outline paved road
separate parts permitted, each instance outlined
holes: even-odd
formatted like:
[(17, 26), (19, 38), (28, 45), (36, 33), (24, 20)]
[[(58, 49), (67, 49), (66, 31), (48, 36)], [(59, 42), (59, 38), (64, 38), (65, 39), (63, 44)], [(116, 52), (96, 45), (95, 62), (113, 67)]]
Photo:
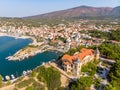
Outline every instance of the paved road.
[(101, 61), (98, 66), (103, 69), (98, 71), (102, 72), (97, 74), (102, 78), (100, 84), (101, 82), (101, 84), (98, 90), (102, 90), (102, 87), (108, 85), (106, 84), (110, 84), (109, 83), (107, 76), (109, 74), (110, 68), (102, 65), (102, 64), (104, 61), (108, 63), (109, 64), (114, 64), (116, 62), (113, 60), (107, 59), (100, 57)]
[(114, 64), (115, 62), (115, 60), (103, 58), (104, 57), (100, 57), (101, 60), (109, 63), (110, 64)]

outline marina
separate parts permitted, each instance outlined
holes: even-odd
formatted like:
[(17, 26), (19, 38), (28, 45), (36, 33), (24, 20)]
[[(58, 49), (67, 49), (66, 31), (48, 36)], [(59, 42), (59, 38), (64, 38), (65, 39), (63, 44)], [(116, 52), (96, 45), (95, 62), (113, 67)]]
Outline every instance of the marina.
[(0, 37), (0, 42), (1, 40), (0, 44), (1, 48), (0, 46), (0, 75), (4, 76), (3, 77), (3, 80), (11, 79), (11, 80), (20, 76), (23, 75), (23, 70), (24, 72), (25, 70), (24, 74), (26, 74), (25, 72), (31, 72), (31, 70), (32, 70), (38, 66), (40, 66), (44, 61), (44, 63), (50, 61), (50, 60), (58, 58), (60, 54), (60, 52), (49, 51), (41, 53), (38, 54), (29, 58), (24, 59), (26, 60), (20, 61), (9, 61), (5, 58), (8, 57), (10, 55), (12, 55), (22, 48), (26, 46), (30, 43), (33, 42), (29, 39), (16, 39), (12, 37), (8, 37), (4, 36), (6, 37)]

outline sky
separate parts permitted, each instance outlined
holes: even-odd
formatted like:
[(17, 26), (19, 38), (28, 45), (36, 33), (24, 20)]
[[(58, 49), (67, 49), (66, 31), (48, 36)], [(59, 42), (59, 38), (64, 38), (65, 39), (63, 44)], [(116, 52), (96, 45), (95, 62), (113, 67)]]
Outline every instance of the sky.
[(0, 0), (0, 17), (22, 17), (35, 15), (42, 14), (55, 11), (67, 9), (75, 7), (84, 5), (86, 6), (101, 7), (113, 7), (120, 6), (120, 0)]

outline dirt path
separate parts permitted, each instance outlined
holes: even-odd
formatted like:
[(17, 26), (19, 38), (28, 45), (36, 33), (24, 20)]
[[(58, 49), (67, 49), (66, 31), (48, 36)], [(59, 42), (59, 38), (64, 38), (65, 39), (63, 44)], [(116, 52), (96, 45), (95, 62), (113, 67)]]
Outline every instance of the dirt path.
[(0, 90), (13, 90), (15, 88), (15, 84), (14, 84), (0, 88)]

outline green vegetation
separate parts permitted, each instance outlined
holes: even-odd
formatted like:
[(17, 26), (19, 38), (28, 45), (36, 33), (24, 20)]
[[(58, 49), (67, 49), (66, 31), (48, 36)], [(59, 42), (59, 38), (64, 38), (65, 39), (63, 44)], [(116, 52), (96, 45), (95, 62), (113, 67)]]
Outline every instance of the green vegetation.
[(35, 82), (34, 82), (32, 86), (33, 88), (34, 86), (34, 90), (45, 90), (45, 87), (40, 84), (41, 83)]
[(62, 23), (63, 24), (68, 25), (68, 20), (63, 19), (65, 20), (61, 19), (50, 19), (46, 18), (48, 19), (42, 18), (2, 18), (0, 19), (2, 22), (0, 25), (0, 26), (4, 25), (9, 26), (14, 26), (16, 28), (20, 27), (20, 28), (24, 26), (26, 26), (30, 28), (35, 27), (40, 27), (42, 25), (47, 25), (51, 26), (58, 25)]
[[(75, 48), (70, 48), (65, 54), (73, 55), (74, 54), (77, 52), (78, 52), (83, 48), (85, 48), (87, 47), (85, 45), (81, 45)], [(88, 48), (87, 46), (88, 49), (92, 49), (95, 50), (96, 48), (96, 46), (89, 46)]]
[(19, 82), (14, 86), (19, 89), (26, 87), (27, 87), (26, 90), (44, 90), (44, 86), (39, 83), (32, 78), (31, 77), (27, 80), (23, 80)]
[(21, 83), (16, 84), (16, 87), (21, 88), (28, 86), (34, 82), (34, 79), (30, 78), (30, 79), (19, 82)]
[(28, 45), (23, 48), (22, 49), (23, 51), (27, 49), (28, 48), (38, 48), (38, 46), (32, 45)]
[(12, 89), (15, 90), (19, 90), (16, 88)]
[(82, 77), (78, 80), (70, 85), (70, 90), (90, 90), (91, 84), (94, 84), (96, 89), (98, 89), (98, 88), (100, 85), (100, 79), (95, 79), (97, 78), (92, 79), (94, 78), (90, 76), (91, 77), (88, 76), (86, 77)]
[(112, 67), (109, 74), (110, 84), (106, 86), (105, 86), (104, 90), (119, 90), (120, 88), (120, 46), (116, 44), (103, 44), (99, 46), (99, 49), (102, 55), (108, 58), (116, 60), (116, 62)]
[(94, 78), (93, 81), (94, 79), (94, 84), (96, 89), (98, 90), (98, 89), (100, 86), (100, 78)]
[(116, 31), (112, 31), (110, 35), (110, 39), (113, 40), (120, 41), (120, 30), (114, 30)]
[(50, 68), (40, 67), (40, 69), (37, 69), (37, 73), (38, 71), (39, 73), (37, 77), (39, 80), (40, 81), (41, 81), (47, 84), (48, 89), (50, 90), (54, 90), (58, 88), (59, 88), (60, 84), (61, 86), (60, 77), (60, 73), (58, 71), (51, 67)]
[(11, 81), (9, 79), (7, 82), (7, 85), (10, 85), (11, 83)]
[(73, 82), (70, 86), (71, 90), (90, 90), (90, 86), (93, 84), (97, 90), (100, 86), (100, 79), (99, 78), (95, 78), (94, 75), (96, 74), (97, 70), (97, 64), (101, 61), (98, 60), (96, 61), (90, 62), (83, 66), (82, 67), (81, 72), (84, 73), (88, 74), (88, 76), (83, 76), (79, 78), (81, 79), (79, 79), (75, 82)]
[(93, 82), (92, 77), (82, 77), (78, 80), (73, 84), (72, 83), (71, 90), (85, 90), (90, 89), (90, 87)]
[(27, 45), (29, 46), (25, 46), (28, 47), (37, 48), (39, 46), (31, 45)]
[(21, 80), (25, 77), (20, 77), (14, 82), (17, 83), (20, 81), (23, 81)]
[(28, 90), (34, 90), (34, 87), (30, 86), (29, 86), (25, 89)]
[(61, 87), (56, 90), (67, 90), (63, 87)]
[[(111, 69), (109, 74), (110, 84), (106, 86), (105, 86), (104, 90), (119, 90), (120, 88), (120, 81), (119, 83), (120, 79), (120, 46), (116, 44), (109, 44), (103, 43), (105, 44), (102, 44), (99, 46), (98, 47), (102, 56), (104, 56), (104, 57), (116, 60), (116, 62)], [(100, 85), (100, 80), (98, 77), (95, 81), (94, 79), (92, 80), (96, 82), (89, 82), (89, 78), (84, 77), (84, 79), (79, 78), (81, 79), (79, 80), (73, 84), (72, 83), (71, 89), (74, 90), (85, 90), (89, 89), (89, 83), (94, 84), (97, 89)], [(81, 71), (83, 72), (87, 72), (89, 76), (90, 75), (92, 79), (94, 77), (92, 76), (96, 73), (97, 69), (96, 64), (91, 62), (89, 62), (89, 63), (83, 66), (82, 67)], [(98, 63), (97, 61), (96, 63)], [(105, 65), (107, 65), (106, 63)]]
[(118, 60), (113, 66), (110, 71), (109, 76), (110, 80), (110, 84), (105, 87), (104, 90), (120, 90), (120, 60)]
[(29, 78), (24, 80), (25, 79), (20, 80), (22, 81), (16, 82), (15, 88), (17, 89), (26, 88), (26, 90), (45, 90), (45, 87), (49, 89), (47, 90), (63, 90), (65, 89), (61, 87), (60, 74), (60, 72), (59, 72), (55, 69), (51, 67), (47, 68), (43, 67), (45, 66), (41, 66), (39, 67), (34, 70), (33, 71), (29, 76)]
[(60, 40), (64, 43), (66, 43), (66, 38), (60, 37), (57, 39)]
[(35, 77), (37, 74), (38, 73), (33, 71), (30, 75), (31, 77)]
[(84, 72), (88, 73), (88, 75), (93, 76), (97, 71), (97, 65), (98, 61), (93, 61), (95, 62), (90, 62), (85, 65), (82, 66), (81, 71)]
[(2, 87), (3, 81), (2, 80), (2, 76), (0, 74), (0, 87)]
[(91, 30), (93, 31), (89, 30), (88, 33), (89, 34), (93, 37), (100, 38), (102, 38), (108, 40), (113, 40), (120, 41), (120, 30), (119, 29), (117, 30), (113, 30), (110, 32), (106, 32), (95, 30)]
[(90, 35), (90, 36), (98, 38), (100, 38), (108, 40), (110, 34), (108, 33), (110, 32), (106, 32), (95, 30), (91, 30), (93, 31), (89, 30), (88, 32)]
[(42, 42), (44, 40), (41, 38), (36, 37), (37, 42)]
[(82, 48), (86, 48), (85, 47), (84, 45), (80, 45), (82, 46), (78, 46), (77, 48), (70, 48), (68, 52), (64, 53), (67, 54), (72, 55), (77, 52), (79, 52)]
[(115, 60), (120, 59), (120, 46), (116, 44), (102, 44), (97, 48), (99, 48), (101, 55), (107, 58), (114, 59)]

